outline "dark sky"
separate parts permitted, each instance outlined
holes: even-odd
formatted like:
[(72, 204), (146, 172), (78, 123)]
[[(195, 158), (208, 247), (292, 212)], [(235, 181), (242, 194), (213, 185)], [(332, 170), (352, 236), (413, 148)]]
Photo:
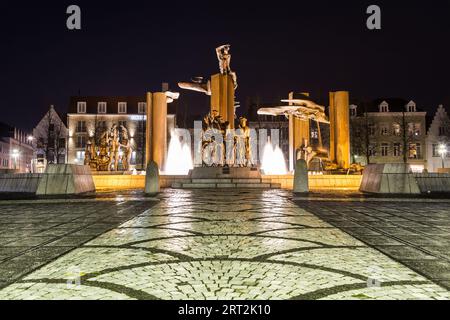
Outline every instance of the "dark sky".
[[(251, 97), (260, 96), (262, 101), (273, 101), (286, 96), (289, 91), (310, 92), (312, 97), (324, 103), (328, 90), (349, 90), (353, 99), (369, 99), (381, 97), (402, 97), (416, 100), (421, 108), (432, 110), (441, 102), (450, 107), (450, 2), (441, 0), (425, 1), (274, 1), (148, 1), (39, 1), (3, 1), (0, 5), (0, 28), (1, 42), (0, 65), (0, 120), (22, 127), (31, 127), (52, 103), (60, 111), (65, 113), (70, 95), (77, 95), (80, 89), (82, 95), (142, 95), (147, 91), (159, 90), (161, 81), (169, 82), (172, 88), (176, 88), (176, 82), (189, 80), (193, 76), (208, 76), (219, 71), (214, 49), (218, 45), (229, 42), (232, 46), (232, 68), (237, 72), (239, 79), (237, 98), (243, 105)], [(82, 31), (70, 31), (66, 29), (66, 7), (71, 4), (79, 4), (82, 10)], [(366, 27), (366, 7), (372, 3), (382, 7), (382, 31), (369, 31)], [(180, 105), (188, 103), (193, 113), (206, 113), (205, 98), (193, 93), (182, 92)]]

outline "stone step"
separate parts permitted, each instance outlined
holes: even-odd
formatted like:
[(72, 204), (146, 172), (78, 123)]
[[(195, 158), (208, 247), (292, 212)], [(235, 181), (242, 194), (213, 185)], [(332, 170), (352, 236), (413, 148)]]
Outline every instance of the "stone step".
[(214, 189), (216, 188), (216, 184), (214, 183), (183, 183), (180, 188), (185, 189)]
[(219, 188), (229, 189), (233, 188), (238, 189), (281, 189), (281, 184), (277, 183), (193, 183), (195, 182), (189, 183), (180, 183), (176, 182), (171, 185), (172, 188), (177, 189), (221, 189)]
[(232, 183), (232, 179), (218, 179), (220, 178), (212, 179), (208, 179), (203, 178), (199, 179), (192, 179), (191, 183), (208, 183), (206, 184), (215, 183), (222, 183), (220, 184)]

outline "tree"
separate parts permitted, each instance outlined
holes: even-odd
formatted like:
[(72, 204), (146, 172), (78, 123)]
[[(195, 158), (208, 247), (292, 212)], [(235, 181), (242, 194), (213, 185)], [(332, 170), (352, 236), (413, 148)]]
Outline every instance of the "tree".
[(43, 120), (42, 126), (42, 130), (38, 132), (37, 141), (37, 147), (42, 150), (48, 163), (51, 164), (56, 163), (60, 163), (60, 155), (65, 153), (66, 143), (63, 128), (63, 124), (58, 119), (55, 115), (54, 107), (52, 105), (50, 109), (45, 116)]
[[(371, 128), (373, 125), (372, 120), (367, 109), (367, 105), (365, 103), (361, 103), (360, 105), (362, 109), (362, 116), (357, 116), (351, 117), (350, 124), (351, 147), (353, 158), (357, 155), (362, 156), (366, 158), (366, 165), (370, 164), (370, 157), (372, 156), (371, 143), (371, 138), (372, 132)], [(354, 158), (354, 162), (356, 162)]]

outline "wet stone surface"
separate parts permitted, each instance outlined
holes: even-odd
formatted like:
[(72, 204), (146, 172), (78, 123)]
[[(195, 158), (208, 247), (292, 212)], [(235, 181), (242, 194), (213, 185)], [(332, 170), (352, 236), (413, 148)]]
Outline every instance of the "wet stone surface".
[[(81, 204), (73, 203), (74, 207), (64, 210), (62, 205), (0, 204), (2, 214), (9, 218), (11, 224), (23, 222), (22, 228), (8, 227), (5, 222), (0, 254), (3, 258), (0, 268), (5, 274), (0, 299), (450, 299), (449, 291), (351, 235), (346, 229), (359, 227), (358, 222), (332, 212), (331, 208), (323, 211), (335, 220), (320, 219), (312, 202), (297, 204), (291, 201), (291, 193), (279, 190), (196, 190), (165, 190), (158, 203), (123, 200), (119, 202), (97, 201)], [(403, 245), (385, 233), (377, 242), (393, 248)], [(360, 212), (355, 216), (369, 222), (380, 222), (378, 218)], [(378, 237), (375, 230), (366, 226), (367, 236)], [(335, 221), (343, 222), (342, 229), (336, 227)], [(425, 263), (431, 261), (425, 258), (415, 261)], [(403, 255), (411, 255), (415, 253), (404, 251)], [(344, 210), (349, 204), (339, 204)], [(73, 219), (66, 220), (64, 212)], [(109, 220), (117, 224), (109, 227)]]
[(394, 259), (411, 268), (438, 284), (450, 289), (450, 214), (449, 203), (441, 200), (432, 200), (426, 201), (415, 200), (398, 202), (394, 199), (374, 202), (366, 201), (360, 202), (306, 201), (296, 201), (297, 204), (327, 222), (382, 252)]

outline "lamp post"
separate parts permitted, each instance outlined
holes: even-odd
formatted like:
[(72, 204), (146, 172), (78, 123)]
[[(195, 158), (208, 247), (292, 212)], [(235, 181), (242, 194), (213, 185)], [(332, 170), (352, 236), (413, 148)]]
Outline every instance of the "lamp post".
[(447, 148), (445, 144), (441, 144), (439, 147), (439, 151), (438, 151), (441, 156), (442, 160), (442, 168), (445, 168), (445, 159), (447, 152)]

